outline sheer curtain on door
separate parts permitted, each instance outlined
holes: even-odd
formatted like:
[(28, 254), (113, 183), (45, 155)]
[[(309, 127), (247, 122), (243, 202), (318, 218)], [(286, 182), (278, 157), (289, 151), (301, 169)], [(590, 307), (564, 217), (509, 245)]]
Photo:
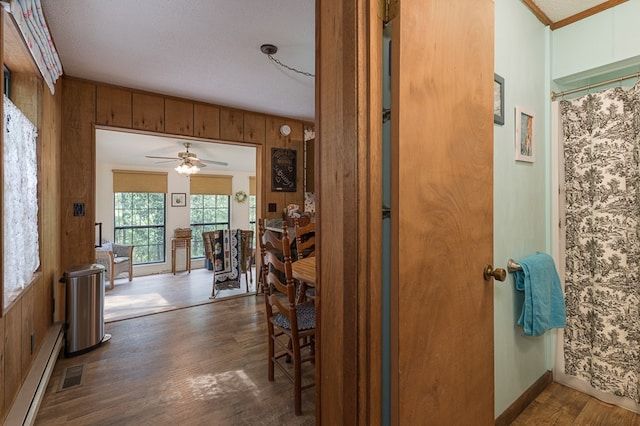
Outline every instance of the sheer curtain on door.
[(559, 102), (563, 135), (566, 232), (565, 265), (565, 288), (567, 315), (567, 325), (563, 333), (556, 379), (602, 399), (637, 411), (640, 403), (640, 316), (638, 307), (640, 300), (640, 161), (639, 143), (640, 125), (640, 86), (627, 90), (620, 87), (589, 94), (577, 99)]

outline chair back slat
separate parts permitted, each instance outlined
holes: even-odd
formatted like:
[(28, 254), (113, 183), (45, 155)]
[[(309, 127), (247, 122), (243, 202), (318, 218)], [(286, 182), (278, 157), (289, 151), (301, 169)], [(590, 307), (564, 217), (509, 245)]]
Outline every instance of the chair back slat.
[(214, 262), (213, 255), (213, 237), (214, 231), (206, 231), (202, 233), (203, 245), (205, 254), (205, 258), (211, 261), (212, 262)]
[(294, 222), (295, 227), (297, 259), (313, 256), (315, 255), (315, 223), (311, 222), (304, 226), (300, 226), (298, 218), (296, 218)]

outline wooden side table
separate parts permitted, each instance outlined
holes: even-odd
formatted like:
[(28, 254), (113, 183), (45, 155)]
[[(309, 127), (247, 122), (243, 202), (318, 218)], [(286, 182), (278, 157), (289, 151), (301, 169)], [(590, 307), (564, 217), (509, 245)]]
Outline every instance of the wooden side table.
[(172, 240), (172, 272), (175, 276), (176, 270), (176, 249), (186, 249), (186, 269), (190, 274), (191, 268), (191, 262), (190, 258), (191, 250), (191, 237), (173, 237)]

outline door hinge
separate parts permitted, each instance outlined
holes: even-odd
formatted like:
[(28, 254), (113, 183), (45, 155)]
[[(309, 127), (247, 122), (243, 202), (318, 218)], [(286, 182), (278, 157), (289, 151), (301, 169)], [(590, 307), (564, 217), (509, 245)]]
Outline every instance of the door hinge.
[(399, 8), (399, 4), (400, 0), (378, 0), (379, 10), (379, 16), (382, 20), (385, 25), (387, 24), (397, 16)]
[(385, 219), (390, 218), (391, 216), (391, 208), (387, 206), (383, 203), (382, 210), (382, 218)]

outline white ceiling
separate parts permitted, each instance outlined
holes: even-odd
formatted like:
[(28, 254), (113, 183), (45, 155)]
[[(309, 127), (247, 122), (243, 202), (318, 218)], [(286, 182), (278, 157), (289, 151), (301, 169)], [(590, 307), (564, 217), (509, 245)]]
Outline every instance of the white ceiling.
[(606, 0), (532, 0), (545, 14), (553, 22), (557, 22), (598, 5), (606, 2)]
[[(178, 152), (185, 151), (184, 142), (176, 138), (172, 138), (97, 129), (96, 134), (96, 159), (98, 163), (102, 163), (119, 166), (154, 169), (160, 171), (170, 171), (180, 164), (179, 160), (169, 161), (145, 158), (146, 155), (169, 157), (177, 157)], [(255, 173), (256, 167), (256, 149), (251, 147), (219, 143), (191, 141), (192, 145), (189, 150), (202, 159), (227, 162), (229, 166), (220, 166), (212, 164), (208, 164), (202, 169), (202, 173), (213, 174), (220, 172), (244, 172)]]
[(271, 0), (267, 1), (245, 0), (43, 0), (42, 7), (66, 75), (169, 95), (276, 115), (313, 121), (314, 115), (314, 78), (298, 74), (275, 65), (259, 49), (266, 42), (279, 48), (274, 57), (287, 65), (306, 72), (315, 73), (315, 0)]

